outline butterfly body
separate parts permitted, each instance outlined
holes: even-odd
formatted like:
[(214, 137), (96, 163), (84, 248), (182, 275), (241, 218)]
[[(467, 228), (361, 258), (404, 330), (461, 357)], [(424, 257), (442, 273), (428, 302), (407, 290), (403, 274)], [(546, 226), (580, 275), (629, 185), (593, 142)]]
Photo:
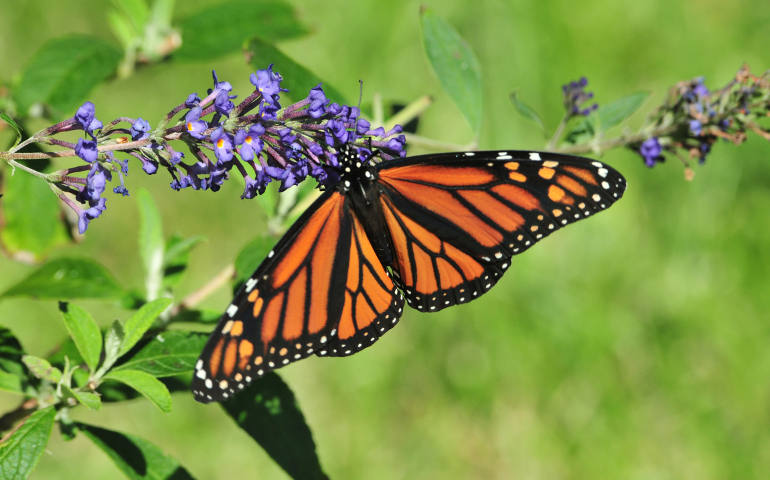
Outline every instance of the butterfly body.
[(351, 149), (343, 148), (339, 159), (338, 178), (294, 224), (239, 291), (215, 329), (196, 366), (192, 387), (196, 399), (204, 402), (225, 400), (263, 373), (314, 354), (321, 356), (347, 356), (371, 345), (398, 322), (405, 303), (421, 311), (435, 311), (472, 300), (489, 290), (510, 266), (512, 257), (561, 227), (605, 209), (621, 197), (626, 185), (622, 175), (603, 163), (572, 156), (522, 151), (475, 152), (428, 155), (378, 163), (363, 161)]

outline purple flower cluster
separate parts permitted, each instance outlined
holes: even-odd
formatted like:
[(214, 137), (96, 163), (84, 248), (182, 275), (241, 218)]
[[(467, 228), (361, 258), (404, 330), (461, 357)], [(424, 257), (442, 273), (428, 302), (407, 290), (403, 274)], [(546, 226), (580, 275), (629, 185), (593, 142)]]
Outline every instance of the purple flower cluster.
[(598, 104), (594, 103), (586, 107), (583, 104), (594, 97), (593, 92), (586, 92), (585, 88), (588, 82), (586, 77), (581, 77), (580, 80), (571, 82), (562, 86), (564, 106), (566, 111), (567, 118), (578, 116), (586, 116), (598, 108)]
[[(282, 77), (271, 65), (266, 69), (257, 71), (249, 78), (256, 89), (236, 106), (230, 82), (220, 81), (213, 71), (214, 86), (202, 100), (195, 92), (169, 112), (165, 120), (154, 131), (146, 120), (121, 118), (105, 126), (95, 118), (94, 105), (89, 101), (80, 108), (74, 118), (61, 123), (57, 131), (83, 129), (89, 138), (82, 138), (72, 147), (76, 155), (89, 164), (67, 170), (58, 184), (62, 191), (61, 197), (78, 215), (79, 231), (83, 233), (90, 222), (105, 210), (106, 200), (102, 195), (116, 173), (121, 183), (112, 189), (116, 194), (129, 195), (123, 179), (128, 172), (128, 160), (117, 160), (114, 155), (118, 150), (139, 160), (145, 173), (154, 175), (161, 167), (171, 174), (171, 189), (219, 190), (235, 171), (243, 177), (246, 186), (240, 198), (251, 198), (263, 193), (272, 181), (280, 182), (279, 191), (289, 188), (308, 178), (314, 178), (321, 188), (335, 184), (339, 179), (337, 155), (343, 145), (353, 145), (363, 160), (371, 157), (371, 150), (377, 150), (377, 157), (384, 161), (405, 156), (405, 138), (399, 125), (387, 132), (381, 127), (373, 129), (368, 121), (362, 118), (358, 108), (330, 102), (320, 84), (312, 88), (305, 99), (285, 107), (281, 107)], [(184, 162), (185, 155), (172, 146), (171, 141), (184, 142), (193, 160)], [(88, 169), (86, 178), (68, 175)], [(130, 121), (130, 128), (117, 127), (122, 121)]]

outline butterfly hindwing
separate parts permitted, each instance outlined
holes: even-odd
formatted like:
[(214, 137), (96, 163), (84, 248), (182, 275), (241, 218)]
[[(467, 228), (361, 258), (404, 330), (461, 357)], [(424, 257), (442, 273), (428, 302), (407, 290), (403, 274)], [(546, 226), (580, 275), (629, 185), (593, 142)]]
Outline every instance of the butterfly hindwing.
[(555, 230), (606, 208), (619, 199), (625, 189), (625, 181), (619, 173), (603, 163), (566, 155), (513, 151), (427, 155), (383, 164), (379, 171), (380, 194), (379, 199), (395, 256), (393, 268), (398, 275), (397, 282), (404, 291), (408, 303), (419, 310), (432, 311), (472, 300), (491, 288), (510, 265), (511, 256), (522, 252)]
[(204, 402), (225, 400), (264, 373), (313, 354), (334, 356), (350, 354), (371, 344), (397, 321), (403, 308), (404, 299), (373, 252), (372, 247), (346, 197), (338, 192), (329, 192), (316, 201), (287, 233), (236, 295), (209, 339), (195, 367), (192, 389), (196, 399)]

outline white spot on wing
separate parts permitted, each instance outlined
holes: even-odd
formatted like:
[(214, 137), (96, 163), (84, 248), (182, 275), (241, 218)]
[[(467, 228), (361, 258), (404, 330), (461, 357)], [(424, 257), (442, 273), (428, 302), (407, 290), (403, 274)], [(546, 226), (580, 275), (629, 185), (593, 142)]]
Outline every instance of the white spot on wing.
[(226, 312), (229, 317), (233, 317), (237, 312), (238, 311), (238, 307), (236, 305), (232, 304), (230, 304), (227, 309)]
[(256, 285), (257, 284), (257, 280), (254, 278), (249, 278), (246, 282), (246, 293), (251, 292)]
[(606, 178), (608, 171), (606, 168), (600, 168), (598, 169), (598, 173), (602, 178)]
[(529, 153), (529, 159), (531, 160), (540, 161), (541, 159), (541, 158), (538, 152), (533, 152)]

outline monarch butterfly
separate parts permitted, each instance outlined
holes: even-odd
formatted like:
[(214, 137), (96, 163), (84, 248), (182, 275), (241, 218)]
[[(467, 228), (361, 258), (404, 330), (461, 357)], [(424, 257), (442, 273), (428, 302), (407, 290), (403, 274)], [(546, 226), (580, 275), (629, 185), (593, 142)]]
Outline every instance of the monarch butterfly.
[(406, 303), (420, 311), (437, 311), (449, 306), (468, 302), (488, 291), (508, 268), (512, 258), (558, 228), (605, 209), (622, 196), (626, 181), (616, 170), (600, 162), (573, 156), (529, 151), (492, 151), (425, 155), (377, 163), (362, 161), (352, 146), (340, 149), (339, 183), (327, 189), (293, 225), (238, 292), (214, 330), (196, 364), (191, 388), (198, 402), (224, 401), (265, 373), (310, 355), (346, 357), (371, 345), (397, 323)]

